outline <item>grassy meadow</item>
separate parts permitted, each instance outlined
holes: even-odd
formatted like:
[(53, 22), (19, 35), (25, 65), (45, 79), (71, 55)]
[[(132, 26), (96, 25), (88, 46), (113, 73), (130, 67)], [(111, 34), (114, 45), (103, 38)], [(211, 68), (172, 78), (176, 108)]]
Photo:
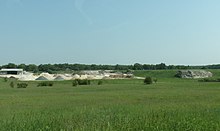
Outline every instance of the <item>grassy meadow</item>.
[[(174, 78), (176, 70), (164, 71), (136, 71), (134, 75), (141, 76), (150, 76), (155, 77), (159, 80), (157, 83), (150, 85), (143, 84), (143, 80), (103, 80), (103, 85), (97, 85), (97, 81), (92, 81), (92, 85), (79, 86), (73, 87), (71, 81), (64, 81), (54, 82), (53, 87), (37, 87), (37, 82), (28, 82), (28, 88), (10, 88), (10, 81), (4, 83), (4, 79), (0, 79), (0, 130), (11, 131), (9, 130), (26, 131), (34, 130), (39, 131), (55, 130), (62, 131), (70, 130), (79, 131), (108, 131), (115, 130), (120, 131), (124, 130), (151, 131), (177, 131), (193, 131), (191, 130), (200, 131), (202, 130), (207, 131), (220, 130), (220, 83), (214, 82), (198, 82), (198, 80), (188, 79), (182, 79)], [(220, 78), (220, 70), (211, 70), (216, 78)]]

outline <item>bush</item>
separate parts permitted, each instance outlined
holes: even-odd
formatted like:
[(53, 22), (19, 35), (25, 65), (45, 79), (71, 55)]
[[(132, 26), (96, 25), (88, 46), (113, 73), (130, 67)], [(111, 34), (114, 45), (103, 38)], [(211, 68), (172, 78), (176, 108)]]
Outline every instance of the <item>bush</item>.
[(98, 82), (98, 85), (102, 85), (103, 83), (102, 79), (101, 81), (100, 79)]
[(152, 78), (150, 77), (145, 77), (144, 82), (146, 84), (152, 84), (153, 82)]
[(157, 81), (157, 78), (153, 78), (153, 82), (156, 83), (157, 83), (158, 79)]
[(86, 80), (82, 80), (78, 79), (76, 80), (79, 86), (80, 85), (90, 85), (91, 84), (90, 80), (84, 79)]
[(6, 77), (4, 77), (4, 82), (7, 82), (8, 80), (8, 78)]
[(87, 80), (88, 85), (92, 84), (91, 83), (91, 81), (89, 80)]
[(37, 87), (44, 86), (53, 86), (53, 82), (42, 82), (38, 83)]
[(72, 86), (77, 86), (78, 85), (78, 81), (76, 80), (75, 79), (72, 83)]
[(29, 85), (26, 83), (18, 83), (17, 86), (17, 88), (25, 88)]
[(14, 88), (14, 82), (10, 82), (10, 87), (13, 88)]
[(220, 82), (220, 79), (219, 78), (215, 79), (211, 78), (204, 78), (197, 81), (202, 82)]
[(53, 83), (51, 82), (47, 85), (49, 86), (53, 86)]

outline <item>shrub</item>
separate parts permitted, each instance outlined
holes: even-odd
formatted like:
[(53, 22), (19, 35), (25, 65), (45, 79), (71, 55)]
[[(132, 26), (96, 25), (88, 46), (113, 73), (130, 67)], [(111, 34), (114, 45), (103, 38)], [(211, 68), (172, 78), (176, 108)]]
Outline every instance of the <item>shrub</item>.
[(204, 78), (197, 81), (202, 82), (220, 82), (220, 78), (215, 79), (211, 78)]
[(102, 79), (101, 81), (100, 79), (98, 82), (98, 85), (102, 85), (103, 83)]
[(10, 82), (10, 87), (13, 88), (14, 88), (14, 82)]
[(76, 80), (75, 79), (72, 83), (72, 86), (77, 86), (78, 85), (78, 81)]
[(91, 81), (89, 80), (87, 80), (87, 84), (90, 85), (91, 83)]
[(6, 77), (4, 77), (4, 82), (7, 82), (8, 80), (8, 78)]
[(86, 80), (82, 80), (78, 79), (76, 80), (78, 83), (78, 85), (90, 85), (91, 84), (90, 80), (84, 79)]
[(18, 83), (17, 86), (17, 88), (25, 88), (29, 85), (26, 83)]
[(152, 78), (150, 77), (145, 77), (144, 82), (146, 84), (152, 84), (153, 82)]
[(44, 86), (53, 86), (53, 82), (42, 82), (38, 83), (37, 87)]
[(53, 86), (53, 83), (51, 82), (47, 85), (49, 86)]
[(153, 78), (153, 82), (156, 83), (157, 83), (158, 79), (157, 81), (157, 78)]

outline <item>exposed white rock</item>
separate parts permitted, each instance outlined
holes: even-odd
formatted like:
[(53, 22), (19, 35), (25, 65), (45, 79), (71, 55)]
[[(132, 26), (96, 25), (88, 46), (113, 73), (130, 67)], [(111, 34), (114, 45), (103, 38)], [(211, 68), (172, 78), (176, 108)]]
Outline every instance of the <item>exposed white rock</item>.
[(179, 70), (175, 76), (181, 78), (206, 78), (214, 76), (213, 75), (211, 72), (203, 70), (180, 70), (180, 72)]
[(9, 78), (12, 77), (22, 81), (33, 81), (37, 79), (38, 78), (45, 78), (47, 80), (51, 80), (49, 81), (56, 80), (60, 80), (64, 79), (64, 80), (81, 79), (115, 79), (119, 79), (134, 78), (133, 74), (124, 74), (120, 72), (116, 72), (108, 70), (107, 71), (103, 70), (99, 70), (95, 71), (83, 71), (77, 72), (82, 75), (74, 74), (75, 75), (69, 74), (50, 74), (45, 72), (40, 74), (40, 75), (35, 74), (28, 72), (24, 72), (23, 74), (13, 75), (3, 75), (5, 74), (0, 75), (0, 77), (5, 77)]

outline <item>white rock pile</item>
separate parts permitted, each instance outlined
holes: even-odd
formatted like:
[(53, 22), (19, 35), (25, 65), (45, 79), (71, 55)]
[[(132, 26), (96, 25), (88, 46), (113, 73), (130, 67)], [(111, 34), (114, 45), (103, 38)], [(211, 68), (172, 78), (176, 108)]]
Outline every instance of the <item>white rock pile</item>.
[(193, 79), (202, 78), (206, 78), (214, 76), (213, 75), (211, 72), (203, 70), (181, 70), (177, 72), (175, 76), (181, 78), (195, 78)]
[(113, 73), (111, 72), (113, 71), (81, 71), (77, 74), (50, 74), (45, 72), (38, 75), (28, 72), (24, 72), (23, 74), (19, 75), (0, 75), (0, 77), (5, 77), (9, 78), (12, 77), (17, 79), (21, 81), (27, 81), (44, 80), (50, 80), (48, 81), (57, 80), (66, 80), (83, 79), (92, 79), (90, 80), (97, 79), (119, 79), (134, 78), (133, 74), (124, 74), (119, 72)]

